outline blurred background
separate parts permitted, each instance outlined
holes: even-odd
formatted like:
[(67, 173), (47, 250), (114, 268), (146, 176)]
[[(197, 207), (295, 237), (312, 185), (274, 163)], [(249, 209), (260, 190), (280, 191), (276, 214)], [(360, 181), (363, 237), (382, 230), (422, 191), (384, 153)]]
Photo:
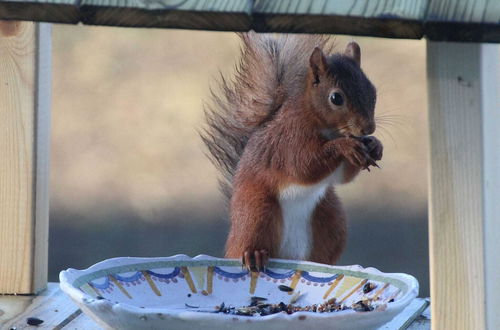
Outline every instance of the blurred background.
[[(59, 270), (69, 268), (85, 268), (103, 259), (118, 256), (166, 256), (181, 253), (193, 256), (202, 253), (221, 257), (229, 224), (217, 183), (217, 172), (208, 160), (197, 132), (203, 125), (203, 105), (219, 72), (230, 76), (239, 57), (239, 42), (234, 33), (53, 25), (53, 95), (49, 280), (57, 282)], [(385, 272), (405, 272), (415, 275), (421, 284), (421, 296), (429, 296), (427, 218), (427, 103), (425, 71), (425, 41), (399, 40), (338, 36), (336, 41), (339, 52), (353, 39), (360, 43), (362, 50), (362, 66), (378, 89), (377, 114), (388, 117), (378, 126), (376, 134), (386, 147), (380, 170), (364, 171), (353, 183), (339, 188), (338, 192), (347, 210), (349, 235), (347, 248), (339, 265), (357, 264), (376, 267)]]

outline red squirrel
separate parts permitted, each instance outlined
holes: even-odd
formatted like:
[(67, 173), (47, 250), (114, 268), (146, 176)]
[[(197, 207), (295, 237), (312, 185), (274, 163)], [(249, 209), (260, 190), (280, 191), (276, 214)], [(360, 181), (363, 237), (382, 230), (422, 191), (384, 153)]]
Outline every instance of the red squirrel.
[(305, 260), (329, 264), (336, 263), (346, 243), (345, 213), (333, 186), (350, 182), (362, 170), (374, 166), (382, 157), (382, 143), (372, 135), (375, 130), (374, 110), (376, 101), (376, 89), (361, 69), (360, 47), (354, 42), (349, 43), (343, 53), (333, 53), (329, 37), (305, 35), (285, 35), (275, 36), (250, 32), (240, 35), (243, 44), (235, 78), (231, 80), (221, 79), (222, 96), (212, 92), (213, 103), (205, 109), (207, 127), (202, 136), (213, 161), (222, 173), (221, 187), (229, 202), (231, 226), (226, 245), (225, 258), (241, 258), (245, 267), (252, 271), (260, 271), (265, 267), (269, 257)]

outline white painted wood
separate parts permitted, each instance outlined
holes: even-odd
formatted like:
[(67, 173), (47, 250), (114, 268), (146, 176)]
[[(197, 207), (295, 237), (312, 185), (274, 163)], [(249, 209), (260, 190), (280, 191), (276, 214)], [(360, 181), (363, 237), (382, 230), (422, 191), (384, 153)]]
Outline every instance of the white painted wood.
[(491, 44), (481, 45), (481, 78), (483, 117), (483, 152), (484, 158), (483, 169), (484, 173), (483, 192), (484, 232), (486, 305), (486, 321), (487, 329), (500, 329), (500, 313), (497, 309), (500, 305), (500, 172), (500, 71), (500, 46)]
[(103, 328), (99, 325), (92, 319), (85, 314), (81, 313), (83, 314), (80, 315), (63, 328), (63, 330), (104, 330), (104, 328)]
[(34, 221), (35, 225), (34, 236), (34, 266), (33, 293), (45, 287), (47, 283), (48, 265), (48, 245), (49, 223), (49, 189), (50, 167), (50, 135), (51, 119), (52, 69), (52, 43), (51, 39), (52, 29), (52, 25), (48, 23), (38, 23), (36, 45), (37, 50), (36, 59), (36, 97), (35, 101), (36, 139), (37, 142), (35, 151), (35, 208)]
[[(0, 296), (0, 310), (6, 310), (11, 313), (4, 319), (0, 318), (0, 329), (8, 329), (15, 328), (16, 330), (27, 329), (69, 329), (93, 330), (102, 329), (95, 322), (81, 312), (77, 305), (74, 304), (69, 297), (60, 290), (58, 283), (49, 283), (46, 290), (42, 291), (39, 295), (30, 297), (22, 296)], [(26, 323), (27, 317), (35, 317), (44, 321), (40, 326), (36, 327), (31, 326)]]
[[(429, 304), (428, 300), (423, 298), (416, 298), (400, 313), (392, 320), (381, 327), (377, 330), (397, 330), (406, 329), (416, 318), (420, 316), (422, 312), (426, 309)], [(430, 322), (422, 324), (422, 329), (430, 329)]]
[(498, 101), (499, 94), (493, 91), (499, 87), (498, 67), (498, 47), (479, 44), (428, 42), (428, 77), (430, 144), (430, 179), (429, 206), (430, 212), (429, 229), (431, 276), (432, 324), (434, 329), (499, 329), (500, 325), (493, 309), (500, 304), (500, 293), (498, 289), (499, 245), (500, 232), (498, 222), (499, 206), (494, 204), (499, 200), (499, 175), (500, 153), (498, 131), (500, 120)]

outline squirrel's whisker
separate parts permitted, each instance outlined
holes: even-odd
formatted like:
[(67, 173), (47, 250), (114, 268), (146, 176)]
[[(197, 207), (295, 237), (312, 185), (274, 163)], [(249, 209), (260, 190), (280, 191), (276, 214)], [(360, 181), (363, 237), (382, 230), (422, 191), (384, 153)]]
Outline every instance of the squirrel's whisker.
[(392, 119), (402, 121), (409, 121), (409, 117), (404, 115), (394, 114), (389, 112), (385, 112), (385, 113), (378, 114), (374, 117), (377, 119)]
[(381, 134), (383, 131), (383, 134), (388, 136), (391, 139), (395, 146), (397, 146), (397, 143), (392, 134), (386, 127), (382, 126), (377, 126), (378, 129), (381, 129)]

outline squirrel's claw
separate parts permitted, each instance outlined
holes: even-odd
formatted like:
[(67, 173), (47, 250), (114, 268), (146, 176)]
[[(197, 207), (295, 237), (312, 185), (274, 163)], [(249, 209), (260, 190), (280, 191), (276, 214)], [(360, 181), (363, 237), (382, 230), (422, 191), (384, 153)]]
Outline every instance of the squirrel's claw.
[(252, 250), (254, 251), (249, 250), (245, 251), (242, 257), (242, 266), (250, 272), (257, 272), (264, 271), (266, 265), (268, 261), (269, 257), (268, 250), (263, 249), (259, 250)]
[(368, 156), (367, 159), (368, 166), (369, 165), (378, 167), (377, 163), (376, 162), (372, 157)]
[(372, 157), (368, 156), (366, 158), (366, 164), (364, 168), (362, 169), (365, 169), (369, 171), (370, 173), (370, 169), (369, 166), (373, 166), (376, 167), (380, 169), (380, 167)]
[[(370, 166), (373, 166), (379, 168), (381, 167), (375, 162), (382, 158), (383, 146), (377, 138), (373, 136), (367, 136), (357, 140), (361, 142), (362, 147), (355, 147), (355, 151), (360, 154), (363, 155), (360, 168), (370, 171)], [(356, 155), (356, 162), (358, 159), (360, 155)]]

